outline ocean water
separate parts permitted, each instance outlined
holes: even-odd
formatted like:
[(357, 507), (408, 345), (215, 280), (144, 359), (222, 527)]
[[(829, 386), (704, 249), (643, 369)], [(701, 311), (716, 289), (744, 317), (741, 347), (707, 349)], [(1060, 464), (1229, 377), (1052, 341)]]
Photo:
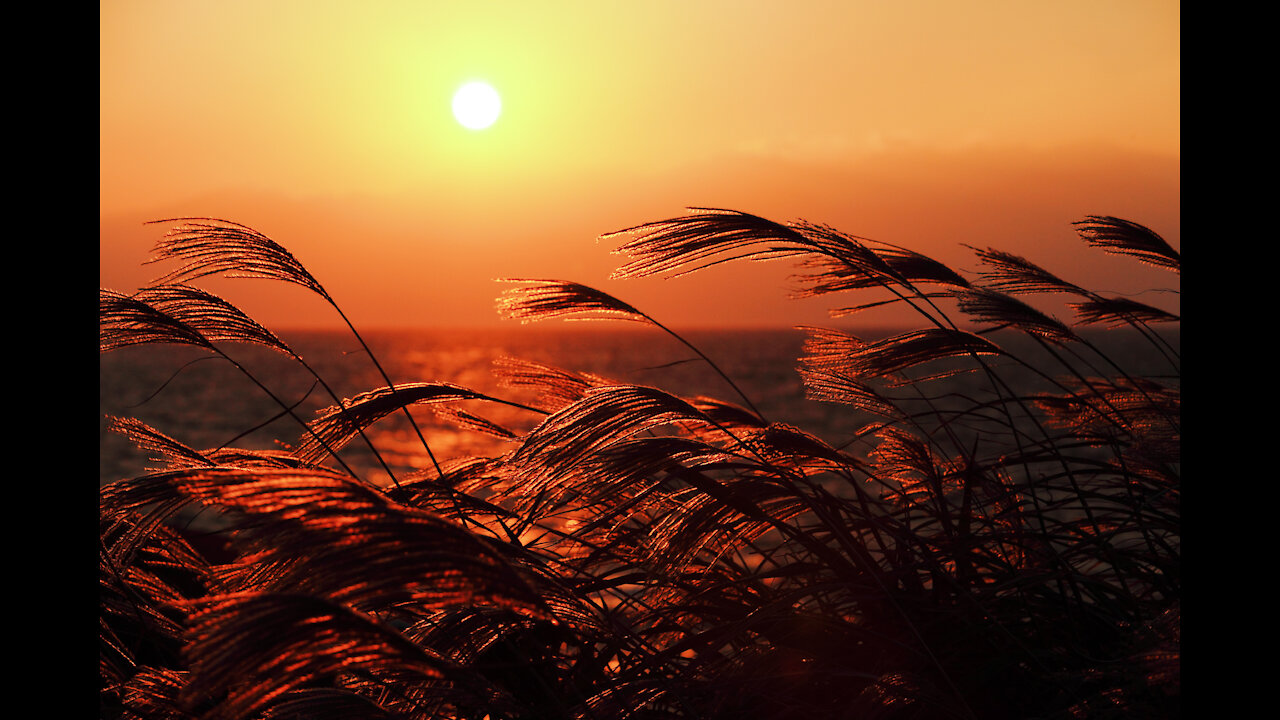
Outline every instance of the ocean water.
[[(518, 402), (532, 400), (532, 391), (502, 385), (494, 364), (510, 357), (599, 375), (624, 383), (651, 385), (686, 396), (703, 395), (740, 403), (737, 393), (697, 355), (669, 335), (651, 328), (603, 329), (601, 324), (563, 323), (558, 326), (516, 326), (488, 329), (387, 331), (362, 333), (394, 382), (446, 382)], [(238, 435), (279, 415), (281, 406), (230, 363), (192, 348), (158, 345), (121, 349), (102, 356), (100, 364), (101, 482), (143, 473), (150, 463), (121, 437), (107, 431), (107, 416), (133, 417), (198, 450), (230, 445), (260, 449), (280, 448), (297, 442), (301, 430), (292, 418), (278, 418), (243, 438)], [(756, 330), (748, 331), (694, 331), (681, 334), (721, 367), (769, 419), (839, 432), (854, 429), (839, 406), (806, 401), (795, 366), (805, 336), (798, 330)], [(305, 331), (279, 334), (344, 399), (385, 385), (377, 370), (349, 331)], [(227, 354), (287, 403), (302, 401), (296, 414), (306, 419), (333, 402), (306, 371), (286, 356), (250, 345), (227, 345)], [(413, 410), (437, 459), (502, 452), (510, 443), (476, 431), (457, 431), (426, 408)], [(375, 425), (373, 441), (393, 465), (413, 468), (430, 463), (416, 436), (398, 414)], [(470, 402), (459, 406), (518, 432), (533, 426), (539, 416), (502, 405)], [(372, 462), (352, 443), (353, 466)]]
[[(101, 483), (144, 473), (153, 463), (121, 436), (107, 431), (108, 416), (134, 417), (196, 450), (230, 445), (258, 449), (285, 449), (298, 442), (302, 431), (294, 419), (280, 416), (280, 407), (249, 375), (287, 403), (298, 403), (297, 416), (307, 418), (333, 401), (294, 360), (257, 346), (234, 344), (223, 349), (245, 371), (195, 348), (159, 345), (123, 349), (100, 356)], [(662, 331), (646, 327), (573, 322), (496, 328), (367, 332), (364, 336), (393, 382), (445, 382), (522, 403), (533, 398), (531, 390), (502, 385), (494, 363), (513, 358), (599, 375), (624, 383), (651, 385), (685, 396), (705, 396), (740, 403), (736, 391), (692, 351)], [(841, 405), (807, 400), (796, 366), (806, 336), (802, 329), (690, 331), (681, 334), (715, 362), (771, 421), (786, 422), (837, 445), (846, 444), (869, 419)], [(385, 386), (377, 370), (351, 334), (345, 331), (280, 332), (281, 337), (343, 398)], [(471, 430), (460, 430), (425, 406), (412, 411), (437, 459), (494, 454), (511, 448), (509, 441)], [(430, 461), (409, 425), (397, 414), (376, 424), (370, 434), (379, 451), (396, 470), (428, 467)], [(1108, 355), (1133, 372), (1167, 372), (1167, 364), (1145, 341), (1130, 333), (1106, 333), (1102, 342)], [(456, 406), (518, 432), (531, 428), (540, 416), (492, 403), (470, 402)], [(353, 468), (375, 481), (381, 472), (372, 456), (357, 442), (341, 453)], [(948, 378), (932, 392), (978, 394), (972, 374)], [(892, 332), (884, 329), (859, 334), (868, 340)]]

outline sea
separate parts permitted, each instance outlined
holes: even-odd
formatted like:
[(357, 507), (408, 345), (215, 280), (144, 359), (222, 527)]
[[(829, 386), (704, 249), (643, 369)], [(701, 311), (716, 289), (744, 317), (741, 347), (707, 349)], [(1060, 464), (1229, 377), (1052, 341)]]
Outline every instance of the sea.
[[(733, 386), (683, 342), (658, 329), (640, 325), (564, 322), (493, 327), (366, 331), (361, 336), (393, 383), (444, 382), (514, 402), (537, 402), (533, 390), (503, 382), (501, 367), (514, 359), (600, 376), (619, 383), (650, 385), (684, 397), (701, 396), (741, 404), (740, 390), (767, 420), (793, 425), (838, 446), (847, 446), (871, 419), (842, 405), (808, 399), (797, 367), (807, 332), (802, 328), (687, 330), (678, 333), (733, 381)], [(157, 463), (109, 428), (111, 417), (133, 417), (197, 451), (227, 446), (263, 450), (289, 450), (302, 438), (298, 421), (282, 413), (279, 400), (296, 407), (295, 414), (305, 420), (334, 401), (294, 358), (256, 345), (229, 344), (221, 347), (226, 357), (187, 346), (149, 345), (121, 349), (100, 355), (100, 484), (136, 476), (155, 468)], [(277, 333), (339, 397), (348, 398), (387, 384), (354, 334), (347, 330), (296, 330)], [(437, 461), (506, 452), (514, 447), (512, 440), (458, 426), (451, 418), (419, 405), (413, 413)], [(414, 430), (396, 414), (370, 428), (371, 441), (395, 471), (427, 468), (431, 462)], [(1170, 362), (1133, 332), (1110, 332), (1103, 336), (1108, 356), (1132, 372), (1169, 374)], [(519, 434), (533, 427), (542, 416), (502, 404), (468, 400), (457, 407)], [(341, 454), (357, 472), (376, 482), (388, 481), (373, 455), (354, 443)], [(952, 385), (936, 392), (971, 393), (969, 375), (941, 380)], [(894, 334), (895, 328), (874, 328), (852, 333), (867, 340)], [(1168, 335), (1176, 350), (1178, 333)]]

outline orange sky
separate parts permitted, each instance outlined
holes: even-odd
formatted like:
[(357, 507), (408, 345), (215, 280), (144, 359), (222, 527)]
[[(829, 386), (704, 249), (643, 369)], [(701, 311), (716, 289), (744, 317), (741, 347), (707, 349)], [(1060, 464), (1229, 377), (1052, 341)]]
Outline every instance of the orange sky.
[[(1180, 4), (1158, 1), (1041, 3), (1006, 0), (608, 2), (382, 2), (113, 0), (101, 3), (101, 285), (130, 291), (162, 273), (141, 264), (161, 230), (143, 221), (182, 215), (218, 216), (253, 226), (292, 250), (361, 328), (495, 323), (496, 277), (554, 277), (598, 286), (675, 326), (824, 324), (828, 302), (789, 302), (789, 265), (734, 266), (677, 280), (611, 281), (608, 273), (623, 261), (598, 234), (683, 213), (685, 206), (729, 207), (780, 220), (805, 219), (917, 249), (968, 270), (975, 267), (961, 243), (1016, 251), (1075, 282), (1114, 292), (1175, 284), (1174, 278), (1085, 248), (1069, 225), (1087, 214), (1111, 214), (1146, 224), (1180, 248)], [(271, 327), (338, 326), (332, 311), (298, 288), (240, 279), (206, 284)], [(489, 130), (466, 131), (450, 115), (452, 91), (472, 77), (490, 81), (503, 97), (503, 114)]]

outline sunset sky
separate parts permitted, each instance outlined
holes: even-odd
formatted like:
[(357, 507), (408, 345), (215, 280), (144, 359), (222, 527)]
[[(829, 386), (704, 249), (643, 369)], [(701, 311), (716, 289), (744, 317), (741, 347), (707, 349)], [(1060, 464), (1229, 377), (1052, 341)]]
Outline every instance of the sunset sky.
[[(684, 213), (687, 206), (729, 207), (780, 220), (804, 219), (919, 250), (967, 271), (976, 268), (963, 244), (1015, 251), (1077, 283), (1117, 292), (1177, 284), (1174, 277), (1084, 247), (1069, 224), (1089, 214), (1115, 215), (1150, 226), (1180, 249), (1180, 3), (1148, 0), (1033, 3), (1014, 0), (587, 2), (491, 2), (263, 0), (113, 0), (100, 4), (100, 283), (108, 289), (133, 291), (165, 270), (141, 264), (164, 229), (144, 221), (179, 216), (214, 216), (247, 224), (286, 246), (314, 274), (360, 328), (492, 324), (499, 277), (557, 278), (594, 285), (676, 326), (823, 324), (830, 301), (788, 301), (790, 265), (735, 265), (675, 280), (610, 281), (609, 273), (625, 261), (600, 234)], [(239, 279), (206, 285), (271, 327), (338, 326), (331, 310), (299, 288)], [(502, 115), (486, 130), (466, 130), (451, 115), (453, 91), (473, 78), (488, 81), (502, 97)]]

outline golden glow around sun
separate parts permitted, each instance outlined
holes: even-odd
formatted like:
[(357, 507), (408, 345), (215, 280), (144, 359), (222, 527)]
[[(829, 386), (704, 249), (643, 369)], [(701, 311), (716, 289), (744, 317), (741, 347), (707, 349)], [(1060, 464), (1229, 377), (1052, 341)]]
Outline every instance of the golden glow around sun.
[(452, 105), (454, 116), (460, 124), (469, 129), (476, 130), (487, 128), (495, 122), (501, 111), (501, 99), (492, 86), (480, 81), (473, 81), (463, 85), (453, 96)]

